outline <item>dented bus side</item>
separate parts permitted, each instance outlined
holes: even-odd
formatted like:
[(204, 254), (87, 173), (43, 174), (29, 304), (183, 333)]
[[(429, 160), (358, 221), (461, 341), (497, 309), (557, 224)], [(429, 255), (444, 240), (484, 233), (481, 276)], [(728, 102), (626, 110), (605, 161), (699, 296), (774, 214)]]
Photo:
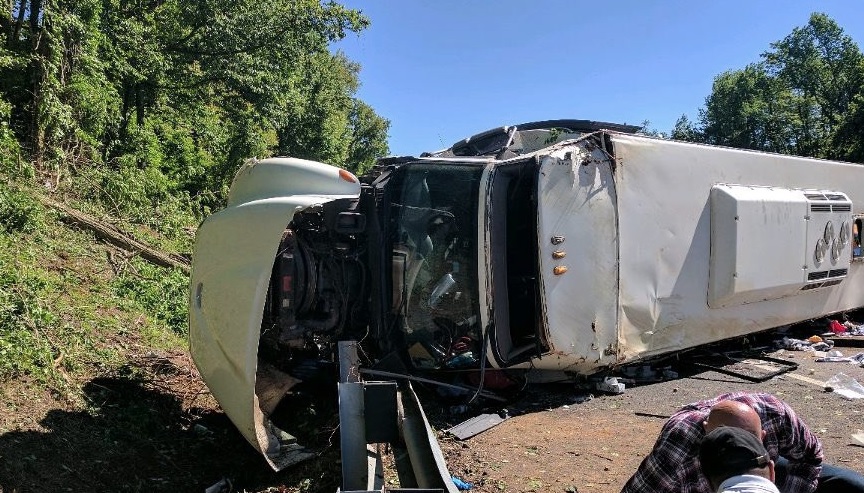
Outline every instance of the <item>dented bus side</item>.
[(431, 373), (441, 370), (479, 371), (488, 367), (530, 371), (544, 380), (568, 378), (825, 315), (864, 306), (864, 269), (860, 249), (864, 167), (852, 164), (663, 140), (633, 134), (634, 127), (569, 120), (505, 127), (471, 137), (446, 150), (421, 156), (383, 159), (369, 175), (360, 178), (325, 164), (287, 158), (250, 161), (236, 175), (227, 207), (205, 220), (197, 234), (190, 293), (190, 337), (192, 354), (208, 386), (245, 437), (279, 470), (310, 455), (289, 432), (292, 418), (275, 419), (277, 407), (321, 362), (332, 358), (337, 340), (361, 339), (369, 349), (370, 363), (400, 361), (406, 372)]

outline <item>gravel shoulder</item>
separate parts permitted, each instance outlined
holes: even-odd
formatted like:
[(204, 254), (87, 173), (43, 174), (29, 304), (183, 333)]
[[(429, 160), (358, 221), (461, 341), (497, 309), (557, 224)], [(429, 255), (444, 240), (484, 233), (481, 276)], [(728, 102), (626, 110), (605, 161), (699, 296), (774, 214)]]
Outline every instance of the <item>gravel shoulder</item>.
[[(537, 409), (512, 417), (495, 427), (464, 441), (445, 437), (440, 440), (451, 474), (474, 484), (476, 492), (516, 492), (543, 491), (611, 493), (618, 492), (650, 451), (665, 419), (646, 415), (668, 416), (685, 404), (732, 391), (768, 392), (785, 400), (823, 441), (826, 461), (864, 473), (864, 447), (854, 446), (850, 435), (864, 429), (864, 399), (848, 400), (833, 392), (826, 392), (823, 385), (832, 375), (842, 372), (864, 383), (864, 369), (848, 363), (816, 363), (819, 353), (779, 350), (769, 356), (799, 363), (798, 369), (760, 383), (755, 383), (712, 371), (705, 371), (658, 383), (630, 387), (621, 395), (600, 395), (581, 403), (585, 396), (568, 388), (533, 388), (526, 398), (535, 400)], [(861, 352), (864, 348), (839, 348), (847, 357)]]

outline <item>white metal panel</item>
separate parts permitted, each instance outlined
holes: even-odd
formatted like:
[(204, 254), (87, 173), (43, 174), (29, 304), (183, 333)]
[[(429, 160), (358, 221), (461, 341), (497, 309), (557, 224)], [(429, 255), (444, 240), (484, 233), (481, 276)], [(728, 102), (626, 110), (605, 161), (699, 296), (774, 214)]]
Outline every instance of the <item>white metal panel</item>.
[(619, 317), (621, 348), (627, 360), (673, 351), (848, 309), (864, 306), (864, 270), (858, 262), (850, 265), (847, 278), (840, 284), (773, 300), (712, 309), (707, 306), (710, 246), (709, 193), (716, 184), (731, 183), (806, 190), (835, 190), (844, 192), (851, 200), (853, 212), (861, 212), (864, 199), (864, 167), (859, 165), (654, 139), (642, 136), (611, 133), (616, 160), (615, 182), (618, 200), (620, 255), (620, 312)]
[[(609, 160), (603, 151), (593, 146), (589, 151), (584, 143), (565, 146), (541, 158), (538, 183), (539, 205), (538, 218), (539, 258), (543, 307), (551, 349), (550, 353), (532, 361), (532, 367), (576, 371), (591, 371), (600, 366), (617, 363), (617, 296), (618, 292), (616, 218), (615, 204), (616, 192)], [(567, 271), (559, 275), (554, 274), (555, 267), (566, 267)], [(558, 250), (567, 255), (557, 260), (552, 254)]]
[[(360, 185), (356, 178), (346, 171), (324, 163), (288, 157), (276, 157), (263, 160), (251, 159), (245, 162), (236, 173), (231, 185), (228, 200), (228, 207), (263, 199), (302, 195), (330, 196), (335, 195), (359, 195)], [(352, 181), (347, 181), (342, 175), (349, 177)]]
[(810, 191), (805, 195), (809, 199), (808, 222), (805, 257), (806, 279), (811, 282), (821, 282), (827, 278), (844, 278), (851, 261), (851, 241), (852, 205), (845, 194), (835, 191)]
[(802, 191), (782, 188), (733, 185), (717, 185), (712, 188), (710, 196), (711, 242), (708, 305), (714, 308), (773, 299), (797, 293), (804, 286), (803, 261), (806, 243), (808, 203)]
[[(278, 470), (293, 462), (280, 445), (275, 428), (264, 416), (255, 393), (258, 342), (265, 301), (274, 259), (282, 233), (296, 212), (314, 204), (324, 203), (342, 197), (352, 197), (352, 189), (359, 195), (359, 185), (340, 180), (337, 174), (324, 175), (324, 179), (336, 179), (343, 183), (338, 185), (347, 194), (334, 196), (272, 196), (281, 182), (285, 189), (292, 188), (291, 181), (304, 173), (304, 165), (296, 160), (267, 160), (243, 166), (233, 186), (249, 191), (241, 196), (249, 202), (237, 202), (207, 218), (197, 231), (190, 288), (190, 349), (196, 365), (214, 396), (245, 438), (264, 455), (273, 468)], [(262, 193), (267, 199), (256, 196), (252, 187), (243, 187), (247, 178), (259, 183), (270, 183)]]

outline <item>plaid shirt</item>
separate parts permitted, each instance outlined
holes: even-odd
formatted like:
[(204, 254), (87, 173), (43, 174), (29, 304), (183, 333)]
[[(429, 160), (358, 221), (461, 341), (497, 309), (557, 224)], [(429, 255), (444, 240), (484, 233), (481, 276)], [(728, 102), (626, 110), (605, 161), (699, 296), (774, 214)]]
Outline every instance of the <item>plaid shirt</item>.
[(762, 427), (766, 432), (763, 442), (771, 458), (776, 461), (778, 456), (782, 456), (790, 462), (784, 485), (776, 485), (784, 493), (813, 492), (816, 488), (823, 458), (821, 442), (787, 404), (770, 394), (735, 392), (685, 406), (670, 418), (664, 426), (651, 452), (643, 461), (637, 471), (622, 489), (622, 493), (662, 492), (689, 493), (713, 493), (710, 485), (702, 473), (698, 457), (699, 445), (705, 433), (703, 423), (707, 418), (710, 408), (720, 400), (732, 400), (748, 404), (756, 410), (761, 419)]

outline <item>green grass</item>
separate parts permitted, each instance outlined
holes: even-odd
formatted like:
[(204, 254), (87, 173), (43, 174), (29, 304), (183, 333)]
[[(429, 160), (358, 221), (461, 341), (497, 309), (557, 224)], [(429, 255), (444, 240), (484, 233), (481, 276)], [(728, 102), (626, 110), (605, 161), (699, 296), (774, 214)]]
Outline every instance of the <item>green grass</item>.
[[(81, 491), (199, 491), (224, 476), (232, 479), (238, 491), (334, 491), (338, 486), (338, 448), (329, 447), (322, 456), (276, 476), (228, 421), (196, 373), (188, 353), (187, 330), (188, 275), (180, 269), (157, 267), (137, 255), (106, 243), (41, 203), (37, 196), (48, 194), (42, 185), (27, 185), (32, 176), (17, 176), (19, 183), (0, 170), (0, 413), (0, 491), (61, 491), (70, 488)], [(113, 187), (108, 202), (135, 199), (112, 207), (103, 203), (93, 187), (83, 187), (75, 177), (51, 194), (51, 198), (112, 224), (142, 242), (166, 252), (190, 253), (194, 228), (199, 224), (186, 197), (167, 198), (155, 206), (141, 199), (142, 182)]]
[[(178, 269), (168, 269), (150, 264), (140, 258), (98, 241), (91, 233), (60, 220), (57, 213), (44, 207), (26, 186), (0, 182), (0, 333), (0, 382), (16, 378), (28, 378), (47, 388), (65, 395), (75, 395), (75, 381), (86, 380), (88, 375), (120, 370), (126, 361), (125, 354), (145, 349), (186, 347), (188, 274)], [(164, 239), (163, 244), (189, 247), (190, 240), (181, 235)], [(129, 230), (137, 236), (160, 236), (157, 231), (144, 227), (148, 234), (142, 234), (130, 224)]]

